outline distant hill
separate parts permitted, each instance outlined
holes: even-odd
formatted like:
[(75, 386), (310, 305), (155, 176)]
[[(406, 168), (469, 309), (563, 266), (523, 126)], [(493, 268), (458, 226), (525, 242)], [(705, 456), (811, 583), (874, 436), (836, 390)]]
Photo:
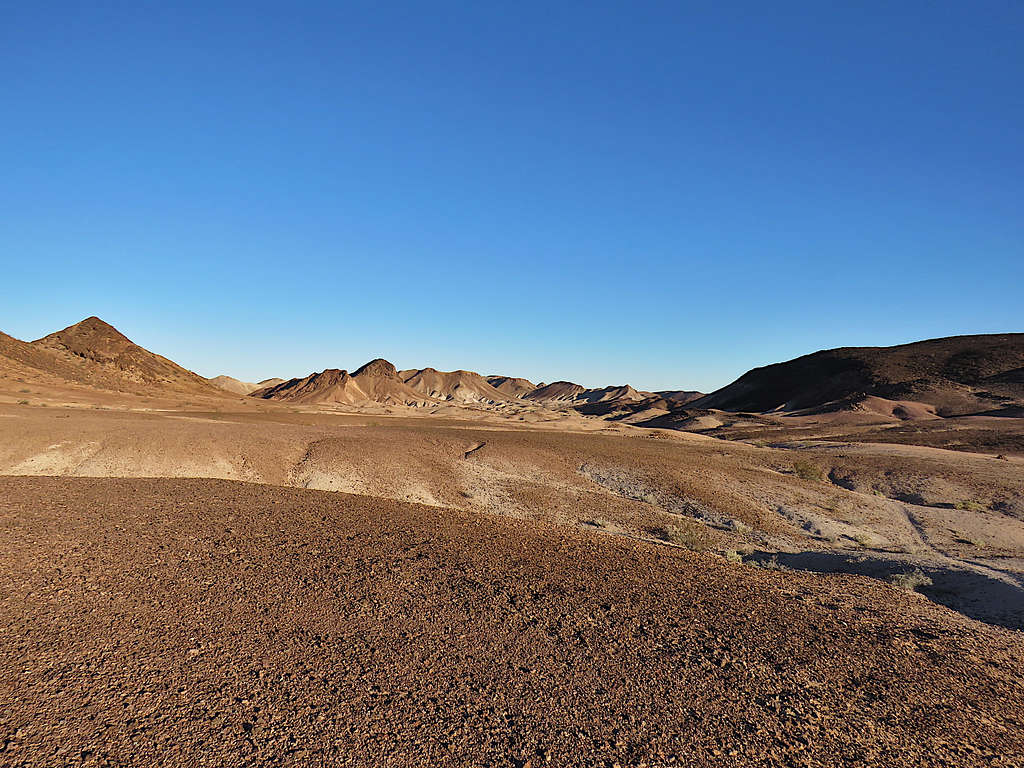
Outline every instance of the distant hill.
[[(975, 413), (1024, 402), (1024, 334), (998, 334), (948, 337), (889, 347), (851, 347), (820, 351), (785, 362), (751, 370), (727, 386), (688, 404), (693, 409), (791, 413), (865, 408), (889, 410), (910, 416), (928, 411), (943, 416)], [(924, 404), (928, 409), (917, 408), (915, 404)], [(898, 404), (889, 407), (879, 401)]]
[(246, 395), (256, 390), (277, 385), (286, 381), (280, 378), (270, 378), (257, 383), (245, 382), (229, 376), (223, 375), (219, 375), (208, 380), (212, 385), (229, 392), (242, 395)]
[(628, 385), (612, 386), (602, 388), (585, 390), (577, 396), (576, 401), (589, 403), (612, 402), (637, 402), (650, 398), (652, 393), (641, 393)]
[(376, 403), (388, 405), (402, 405), (419, 407), (438, 403), (436, 399), (422, 394), (403, 382), (393, 364), (383, 359), (376, 359), (361, 367), (352, 374), (340, 369), (329, 369), (256, 390), (250, 396), (264, 399), (286, 401), (304, 404), (357, 404)]
[(460, 370), (449, 372), (442, 372), (432, 368), (425, 368), (411, 372), (404, 372), (404, 382), (414, 390), (439, 400), (461, 403), (476, 403), (495, 404), (508, 401), (516, 397), (497, 389), (479, 374), (471, 371)]
[(589, 389), (581, 385), (566, 381), (556, 381), (539, 387), (523, 396), (526, 400), (554, 405), (607, 403), (612, 402), (638, 402), (653, 396), (652, 393), (640, 392), (628, 385)]
[(667, 391), (658, 391), (653, 393), (667, 402), (672, 403), (686, 404), (704, 396), (704, 393), (698, 391), (680, 390), (671, 390)]
[(549, 384), (543, 384), (533, 391), (523, 396), (525, 399), (537, 402), (574, 402), (579, 395), (587, 391), (582, 385), (566, 381), (557, 381)]
[(134, 343), (112, 326), (96, 317), (89, 318), (30, 343), (0, 333), (0, 369), (20, 368), (25, 375), (42, 377), (50, 381), (84, 385), (98, 389), (145, 394), (158, 394), (166, 391), (221, 395), (221, 391), (209, 384), (206, 379)]
[(515, 377), (493, 375), (486, 377), (487, 382), (497, 390), (513, 397), (521, 398), (537, 388), (533, 383), (526, 379)]

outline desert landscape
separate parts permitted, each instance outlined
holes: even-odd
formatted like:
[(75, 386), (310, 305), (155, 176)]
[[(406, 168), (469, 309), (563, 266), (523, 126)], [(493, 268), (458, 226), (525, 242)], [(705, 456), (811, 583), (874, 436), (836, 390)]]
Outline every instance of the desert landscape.
[(1024, 768), (1024, 107), (1024, 2), (831, 3), (515, 2), (81, 3), (5, 3), (0, 39), (0, 768)]
[(443, 765), (508, 766), (827, 765), (1014, 766), (1024, 753), (1024, 334), (950, 337), (895, 347), (833, 349), (751, 371), (717, 392), (637, 390), (626, 384), (590, 389), (567, 381), (535, 382), (504, 372), (400, 370), (386, 360), (257, 382), (200, 376), (138, 345), (97, 317), (28, 343), (0, 333), (0, 763), (7, 765)]

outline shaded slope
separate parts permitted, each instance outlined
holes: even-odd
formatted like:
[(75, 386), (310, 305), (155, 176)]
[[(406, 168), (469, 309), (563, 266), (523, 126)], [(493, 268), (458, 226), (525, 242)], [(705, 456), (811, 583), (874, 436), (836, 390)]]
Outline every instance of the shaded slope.
[(690, 404), (693, 408), (761, 412), (774, 411), (787, 412), (855, 408), (867, 397), (924, 403), (933, 406), (942, 416), (982, 411), (1004, 403), (1024, 401), (1024, 386), (1016, 378), (1016, 372), (1024, 363), (1024, 333), (949, 337), (890, 347), (842, 348), (817, 352), (786, 362), (751, 370), (733, 383)]
[(698, 391), (678, 390), (670, 390), (666, 391), (658, 391), (653, 393), (666, 401), (683, 404), (689, 403), (702, 397), (706, 394)]

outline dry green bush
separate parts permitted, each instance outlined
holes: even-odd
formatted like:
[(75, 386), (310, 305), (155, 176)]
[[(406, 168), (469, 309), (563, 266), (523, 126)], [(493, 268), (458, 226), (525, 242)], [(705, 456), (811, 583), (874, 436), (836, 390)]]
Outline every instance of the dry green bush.
[(912, 571), (891, 575), (889, 580), (893, 585), (910, 592), (917, 591), (919, 587), (930, 586), (933, 584), (933, 580), (918, 568), (916, 568)]
[(697, 523), (690, 525), (654, 526), (646, 528), (647, 533), (662, 541), (674, 544), (693, 551), (705, 551), (711, 546), (711, 539), (705, 528)]
[(820, 482), (824, 480), (825, 475), (823, 470), (817, 465), (812, 462), (805, 460), (797, 460), (793, 465), (794, 473), (799, 477), (805, 480)]
[(959, 510), (975, 512), (980, 512), (985, 511), (986, 507), (981, 503), (974, 500), (964, 500), (956, 503), (955, 507)]

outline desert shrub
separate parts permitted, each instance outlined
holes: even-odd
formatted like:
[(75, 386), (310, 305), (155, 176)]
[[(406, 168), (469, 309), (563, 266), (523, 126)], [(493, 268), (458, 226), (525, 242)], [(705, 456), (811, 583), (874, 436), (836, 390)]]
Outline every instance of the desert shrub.
[(909, 591), (916, 591), (919, 587), (930, 586), (933, 584), (932, 579), (922, 572), (918, 567), (912, 571), (890, 575), (890, 582), (897, 587)]
[(856, 543), (860, 546), (864, 548), (871, 548), (874, 542), (872, 538), (865, 534), (856, 534), (853, 538)]
[(797, 460), (793, 465), (794, 473), (799, 477), (805, 480), (819, 482), (823, 481), (825, 476), (823, 470), (817, 465), (812, 462), (805, 460)]
[(653, 526), (646, 529), (647, 533), (662, 541), (674, 544), (693, 551), (702, 551), (708, 549), (711, 543), (710, 538), (704, 528), (698, 524), (690, 526), (677, 525), (668, 527), (664, 526)]
[(980, 512), (985, 511), (986, 507), (982, 503), (972, 500), (964, 500), (956, 503), (955, 507), (959, 510), (975, 512)]
[(725, 551), (724, 554), (725, 559), (730, 562), (737, 563), (743, 563), (743, 557), (738, 551), (730, 549)]
[(773, 555), (769, 558), (761, 560), (751, 560), (750, 562), (757, 566), (767, 570), (780, 571), (793, 571), (789, 567), (779, 563), (777, 555)]

